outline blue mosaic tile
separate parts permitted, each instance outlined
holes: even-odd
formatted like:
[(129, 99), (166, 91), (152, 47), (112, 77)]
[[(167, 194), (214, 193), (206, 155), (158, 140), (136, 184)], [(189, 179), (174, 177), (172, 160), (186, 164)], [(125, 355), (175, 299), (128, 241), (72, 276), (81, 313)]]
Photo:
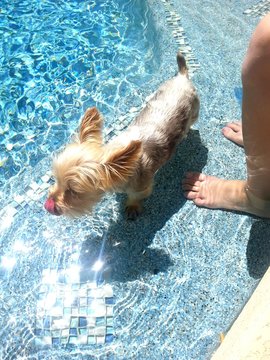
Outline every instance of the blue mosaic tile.
[(107, 336), (108, 335), (112, 335), (113, 333), (113, 327), (109, 326), (107, 326), (106, 331)]
[(57, 299), (55, 305), (58, 306), (63, 307), (63, 299)]
[(59, 341), (62, 339), (58, 338), (52, 338), (52, 344), (54, 345), (58, 345), (62, 342)]
[(86, 327), (87, 325), (87, 319), (84, 317), (80, 317), (79, 320), (79, 327)]
[(113, 297), (110, 297), (105, 299), (106, 304), (114, 304), (115, 302)]
[(82, 315), (86, 315), (87, 313), (87, 307), (80, 307), (80, 314)]
[(71, 313), (71, 308), (64, 308), (63, 313), (64, 311), (64, 315), (70, 315)]
[(96, 341), (95, 336), (88, 336), (87, 339), (88, 344), (96, 344)]
[(71, 318), (70, 326), (73, 327), (78, 327), (78, 318)]
[(102, 317), (97, 317), (96, 320), (96, 325), (99, 326), (105, 325), (105, 322), (106, 318)]
[(43, 323), (43, 327), (46, 328), (50, 328), (51, 326), (51, 318), (48, 316), (47, 315), (44, 319)]
[(109, 334), (108, 333), (105, 337), (106, 344), (107, 343), (109, 343), (113, 341), (114, 337), (113, 335)]
[(35, 335), (41, 337), (39, 336), (43, 336), (44, 335), (44, 331), (41, 329), (35, 329)]
[(75, 328), (70, 328), (69, 333), (69, 335), (77, 336), (77, 329)]
[(113, 326), (113, 318), (111, 317), (107, 317), (107, 326)]
[(87, 315), (93, 315), (94, 313), (93, 309), (89, 308), (87, 308)]
[(68, 342), (70, 344), (77, 345), (78, 344), (78, 340), (76, 336), (70, 336)]

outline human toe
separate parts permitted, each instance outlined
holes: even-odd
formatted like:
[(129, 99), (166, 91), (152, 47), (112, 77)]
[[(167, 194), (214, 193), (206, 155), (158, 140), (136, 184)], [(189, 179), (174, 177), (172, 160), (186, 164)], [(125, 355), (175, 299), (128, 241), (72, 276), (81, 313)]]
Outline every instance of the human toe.
[(194, 191), (198, 192), (199, 190), (199, 186), (195, 185), (196, 184), (182, 183), (182, 189), (185, 191)]
[(242, 124), (241, 122), (240, 122), (231, 122), (233, 123), (228, 123), (222, 130), (223, 135), (229, 140), (235, 143), (240, 146), (243, 146)]
[(234, 121), (236, 122), (231, 122), (226, 125), (225, 127), (231, 128), (232, 130), (236, 131), (236, 132), (241, 130), (242, 128), (242, 123), (239, 121)]
[(231, 139), (235, 139), (236, 138), (236, 134), (235, 130), (234, 130), (230, 127), (227, 126), (223, 128), (222, 131), (223, 135), (227, 138), (231, 140)]
[(197, 198), (198, 196), (198, 192), (196, 191), (184, 191), (184, 193), (183, 193), (185, 198), (189, 200), (193, 200)]
[(232, 128), (226, 127), (225, 126), (222, 130), (223, 135), (229, 140), (241, 146), (243, 145), (242, 135), (238, 132), (235, 132)]
[(205, 199), (204, 199), (200, 197), (197, 197), (193, 199), (194, 204), (198, 206), (205, 206), (206, 204)]
[(198, 181), (199, 182), (204, 181), (206, 177), (206, 175), (198, 172), (187, 172), (184, 177), (183, 181), (191, 183), (191, 182), (194, 183)]

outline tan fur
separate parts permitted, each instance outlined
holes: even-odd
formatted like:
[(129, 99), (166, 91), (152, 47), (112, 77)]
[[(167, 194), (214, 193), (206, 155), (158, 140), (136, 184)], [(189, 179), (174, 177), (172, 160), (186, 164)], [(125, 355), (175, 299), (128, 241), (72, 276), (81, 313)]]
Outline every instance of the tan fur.
[(127, 209), (128, 217), (134, 219), (141, 210), (141, 201), (151, 194), (154, 175), (159, 168), (169, 159), (176, 146), (186, 135), (190, 127), (198, 117), (199, 107), (199, 101), (195, 90), (188, 77), (186, 63), (182, 55), (178, 53), (177, 58), (179, 70), (177, 75), (163, 84), (151, 99), (143, 110), (126, 131), (107, 144), (103, 144), (102, 137), (102, 118), (97, 109), (93, 108), (88, 109), (82, 119), (77, 141), (67, 146), (54, 161), (53, 170), (56, 180), (49, 193), (49, 198), (54, 200), (54, 213), (75, 216), (90, 212), (95, 204), (100, 200), (104, 193), (109, 191), (124, 192), (128, 194)]
[(102, 126), (103, 121), (101, 116), (96, 108), (89, 108), (85, 113), (82, 119), (79, 134), (79, 140), (81, 143), (84, 142), (102, 144), (102, 138), (100, 130)]

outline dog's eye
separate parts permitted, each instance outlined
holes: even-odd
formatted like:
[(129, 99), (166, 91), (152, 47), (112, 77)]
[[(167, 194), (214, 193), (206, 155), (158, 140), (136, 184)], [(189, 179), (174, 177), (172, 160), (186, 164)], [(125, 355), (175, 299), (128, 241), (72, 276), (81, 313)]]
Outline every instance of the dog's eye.
[(78, 195), (77, 192), (76, 192), (73, 190), (72, 189), (68, 189), (66, 192), (70, 195), (74, 197), (76, 197)]

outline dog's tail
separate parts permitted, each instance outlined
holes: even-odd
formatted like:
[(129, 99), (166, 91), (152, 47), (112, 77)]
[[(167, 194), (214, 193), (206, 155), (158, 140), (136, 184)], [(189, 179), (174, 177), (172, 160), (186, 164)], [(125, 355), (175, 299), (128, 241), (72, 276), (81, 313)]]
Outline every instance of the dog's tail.
[(186, 61), (184, 57), (181, 52), (178, 52), (177, 55), (177, 61), (179, 72), (184, 75), (188, 76), (188, 69), (186, 63)]

